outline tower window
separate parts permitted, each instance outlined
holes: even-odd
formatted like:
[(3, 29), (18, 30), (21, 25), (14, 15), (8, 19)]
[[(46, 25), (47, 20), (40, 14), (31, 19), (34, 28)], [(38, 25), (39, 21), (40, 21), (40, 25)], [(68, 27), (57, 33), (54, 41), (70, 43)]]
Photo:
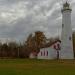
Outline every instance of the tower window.
[(64, 26), (64, 24), (62, 24), (62, 29)]
[(69, 40), (71, 40), (71, 37), (69, 37)]

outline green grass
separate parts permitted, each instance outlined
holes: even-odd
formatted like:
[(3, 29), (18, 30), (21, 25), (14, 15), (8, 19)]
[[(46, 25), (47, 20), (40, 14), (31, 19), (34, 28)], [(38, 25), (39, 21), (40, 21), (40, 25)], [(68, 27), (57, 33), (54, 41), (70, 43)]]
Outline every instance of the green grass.
[(36, 60), (22, 59), (0, 59), (0, 75), (75, 75), (75, 60)]

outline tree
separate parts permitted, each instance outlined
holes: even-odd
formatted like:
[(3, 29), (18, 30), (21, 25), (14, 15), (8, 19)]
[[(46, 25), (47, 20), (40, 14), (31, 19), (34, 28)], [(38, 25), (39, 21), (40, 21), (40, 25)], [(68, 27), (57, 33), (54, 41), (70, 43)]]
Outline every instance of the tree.
[(41, 48), (42, 45), (46, 44), (46, 38), (43, 32), (39, 31), (36, 31), (35, 34), (34, 38), (35, 36), (35, 41), (38, 48)]
[(1, 56), (3, 57), (7, 57), (8, 47), (7, 43), (5, 43), (2, 45), (1, 52)]
[(34, 37), (31, 33), (28, 37), (26, 42), (26, 46), (29, 48), (27, 50), (29, 51), (30, 49), (30, 52), (37, 52), (38, 53), (43, 44), (44, 45), (46, 42), (46, 38), (43, 32), (39, 31), (36, 31)]
[(8, 56), (13, 57), (19, 56), (18, 55), (18, 47), (19, 45), (15, 42), (9, 42), (8, 45), (9, 49)]

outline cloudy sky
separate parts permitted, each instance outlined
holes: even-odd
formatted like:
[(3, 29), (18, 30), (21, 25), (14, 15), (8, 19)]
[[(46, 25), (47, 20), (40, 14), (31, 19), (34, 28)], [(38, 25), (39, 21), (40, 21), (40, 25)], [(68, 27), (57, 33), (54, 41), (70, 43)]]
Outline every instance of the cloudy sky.
[[(62, 17), (61, 13), (62, 1), (64, 2), (66, 0), (0, 0), (0, 38), (1, 40), (8, 39), (15, 40), (17, 41), (26, 39), (29, 34), (34, 32), (35, 31), (39, 30), (44, 32), (45, 33), (47, 37), (55, 36), (61, 33), (61, 25), (62, 25), (61, 23)], [(75, 28), (75, 20), (74, 22), (75, 18), (75, 0), (69, 0), (70, 3), (73, 11), (72, 12), (72, 27), (74, 31)]]

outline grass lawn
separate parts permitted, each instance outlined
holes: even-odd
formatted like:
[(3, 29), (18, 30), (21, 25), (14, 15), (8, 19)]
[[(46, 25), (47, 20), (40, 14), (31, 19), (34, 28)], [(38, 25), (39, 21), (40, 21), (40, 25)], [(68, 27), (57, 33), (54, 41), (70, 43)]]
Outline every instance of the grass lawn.
[(0, 75), (75, 75), (75, 60), (36, 60), (22, 59), (0, 59)]

